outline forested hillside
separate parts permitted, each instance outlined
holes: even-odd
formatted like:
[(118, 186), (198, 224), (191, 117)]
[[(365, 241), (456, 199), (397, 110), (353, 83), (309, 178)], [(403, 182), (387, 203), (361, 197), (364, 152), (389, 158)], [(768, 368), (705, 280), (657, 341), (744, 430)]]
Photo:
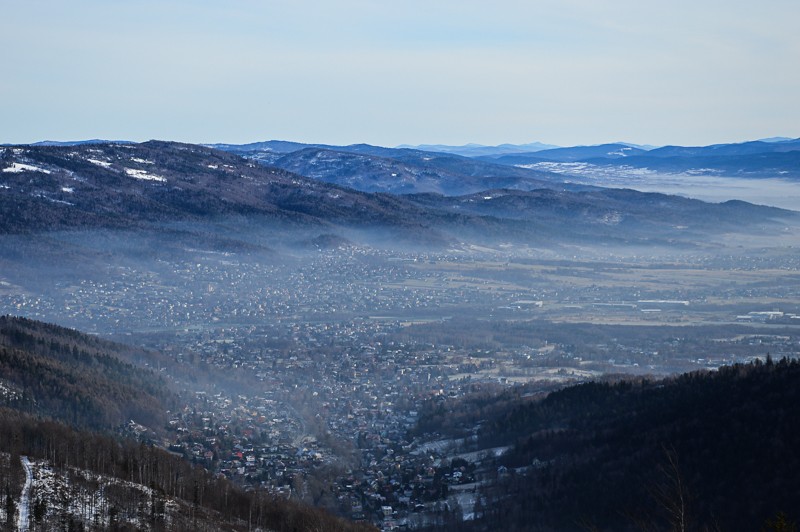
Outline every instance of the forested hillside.
[(130, 420), (155, 428), (163, 425), (165, 413), (175, 402), (175, 395), (167, 389), (166, 382), (153, 371), (141, 368), (121, 358), (134, 355), (134, 350), (64, 328), (30, 320), (0, 316), (0, 385), (5, 392), (0, 397), (0, 403), (32, 413), (64, 421), (75, 426), (101, 430), (112, 429)]
[(165, 412), (175, 405), (176, 397), (167, 387), (166, 381), (151, 370), (141, 368), (125, 361), (123, 357), (133, 358), (137, 355), (134, 349), (101, 340), (69, 329), (25, 319), (0, 316), (0, 385), (5, 391), (0, 397), (0, 403), (31, 413), (67, 422), (75, 426), (101, 430), (110, 430), (131, 419), (155, 429), (165, 422)]
[(457, 417), (474, 418), (476, 412), (486, 414), (478, 432), (479, 449), (511, 444), (510, 450), (496, 460), (491, 480), (481, 487), (482, 496), (475, 509), (477, 520), (459, 525), (474, 530), (732, 530), (758, 530), (772, 522), (790, 525), (800, 520), (800, 409), (800, 362), (785, 360), (725, 367), (718, 371), (692, 373), (661, 381), (642, 380), (613, 383), (592, 382), (567, 388), (538, 399), (505, 393), (492, 398), (479, 396), (452, 408), (433, 404), (421, 417), (422, 426), (430, 427), (445, 411), (451, 426), (458, 425)]
[[(163, 450), (130, 440), (75, 430), (61, 423), (43, 420), (6, 408), (0, 408), (0, 479), (5, 491), (5, 525), (13, 530), (13, 517), (23, 498), (19, 495), (23, 490), (20, 457), (45, 462), (51, 478), (43, 491), (32, 504), (31, 519), (38, 530), (252, 530), (258, 527), (274, 531), (319, 530), (333, 531), (372, 530), (369, 526), (352, 524), (309, 506), (258, 492), (246, 492), (230, 482)], [(61, 501), (57, 495), (65, 486), (72, 496), (95, 502), (83, 503), (94, 510), (87, 513)]]

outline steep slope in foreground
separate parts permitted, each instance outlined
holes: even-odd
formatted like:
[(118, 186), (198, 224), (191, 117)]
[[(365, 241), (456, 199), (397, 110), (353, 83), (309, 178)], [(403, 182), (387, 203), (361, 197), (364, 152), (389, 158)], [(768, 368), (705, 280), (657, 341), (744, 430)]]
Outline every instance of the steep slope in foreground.
[(4, 503), (0, 516), (5, 524), (27, 524), (29, 530), (129, 530), (172, 531), (195, 530), (217, 531), (272, 530), (276, 531), (321, 530), (336, 532), (374, 530), (369, 526), (350, 523), (308, 506), (261, 493), (245, 492), (223, 478), (215, 477), (203, 469), (165, 451), (127, 440), (120, 440), (94, 433), (76, 431), (60, 423), (42, 421), (14, 410), (0, 408), (0, 477), (4, 482)]
[[(468, 417), (481, 409), (490, 414), (482, 426), (479, 437), (483, 448), (512, 444), (512, 448), (492, 465), (501, 472), (482, 486), (482, 506), (469, 530), (562, 530), (582, 528), (594, 530), (757, 530), (782, 512), (789, 521), (800, 522), (800, 409), (800, 361), (783, 361), (720, 368), (718, 372), (689, 374), (663, 381), (622, 382), (617, 384), (587, 383), (550, 394), (544, 401), (505, 395), (495, 399), (477, 398), (460, 406), (461, 415)], [(448, 410), (436, 405), (422, 415), (426, 424)], [(457, 413), (446, 414), (452, 424)]]

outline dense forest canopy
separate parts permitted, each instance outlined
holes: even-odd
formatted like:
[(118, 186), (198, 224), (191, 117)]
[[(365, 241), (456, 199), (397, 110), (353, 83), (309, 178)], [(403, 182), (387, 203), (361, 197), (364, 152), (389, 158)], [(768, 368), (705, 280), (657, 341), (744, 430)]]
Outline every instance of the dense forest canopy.
[[(472, 530), (564, 530), (582, 527), (592, 530), (756, 530), (771, 522), (791, 523), (800, 520), (800, 459), (796, 451), (800, 446), (800, 361), (784, 359), (777, 362), (768, 357), (766, 363), (741, 364), (709, 372), (696, 372), (656, 381), (645, 379), (584, 383), (538, 398), (505, 392), (495, 395), (476, 394), (452, 405), (433, 400), (422, 414), (419, 426), (433, 428), (432, 420), (443, 415), (456, 436), (459, 428), (480, 425), (477, 448), (511, 445), (509, 451), (496, 459), (495, 466), (503, 473), (497, 482), (483, 487), (476, 521), (459, 525)], [(476, 412), (486, 416), (482, 423), (475, 420)]]

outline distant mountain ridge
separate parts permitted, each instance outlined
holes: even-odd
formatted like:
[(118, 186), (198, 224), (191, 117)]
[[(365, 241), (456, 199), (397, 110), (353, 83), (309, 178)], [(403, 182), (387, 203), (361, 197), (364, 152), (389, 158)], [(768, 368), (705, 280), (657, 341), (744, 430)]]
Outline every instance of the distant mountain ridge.
[(649, 151), (647, 156), (658, 157), (681, 156), (699, 157), (697, 156), (735, 156), (770, 153), (778, 153), (800, 151), (800, 138), (791, 140), (771, 142), (759, 141), (754, 141), (732, 144), (721, 144), (697, 147), (666, 146)]
[(247, 224), (277, 224), (351, 239), (347, 231), (389, 230), (394, 240), (444, 247), (468, 238), (488, 242), (499, 238), (517, 242), (600, 241), (623, 243), (691, 242), (711, 233), (772, 231), (797, 217), (793, 212), (736, 202), (717, 205), (671, 196), (566, 184), (547, 173), (486, 163), (461, 156), (357, 145), (349, 153), (311, 147), (279, 156), (273, 165), (235, 154), (202, 146), (159, 141), (136, 144), (91, 144), (71, 146), (23, 146), (0, 148), (0, 233), (13, 234), (82, 229), (159, 229), (175, 223), (217, 224), (234, 217)]
[[(540, 172), (530, 175), (531, 179), (560, 182), (569, 171), (554, 173), (550, 163), (585, 163), (605, 168), (620, 167), (646, 169), (656, 172), (705, 174), (732, 177), (767, 177), (800, 178), (800, 139), (774, 137), (754, 141), (698, 146), (655, 146), (621, 142), (584, 146), (560, 147), (536, 142), (522, 145), (503, 144), (496, 146), (469, 144), (461, 146), (437, 145), (402, 145), (395, 148), (384, 148), (362, 144), (338, 146), (271, 141), (241, 145), (220, 144), (210, 145), (271, 165), (275, 164), (300, 173), (311, 173), (310, 168), (303, 169), (301, 163), (292, 160), (291, 155), (312, 148), (340, 153), (365, 155), (406, 162), (412, 157), (419, 159), (426, 157), (439, 158), (446, 155), (494, 165), (514, 167)], [(341, 169), (329, 169), (315, 168), (315, 178), (368, 191), (385, 191), (395, 193), (413, 193), (437, 191), (431, 184), (412, 180), (397, 184), (391, 178), (401, 175), (394, 169), (382, 175), (373, 168), (361, 182), (353, 176), (341, 175)], [(477, 192), (469, 183), (459, 187), (452, 182), (446, 187), (441, 187), (437, 190), (448, 195)], [(482, 177), (508, 177), (507, 173), (495, 167), (481, 168)], [(518, 182), (510, 188), (532, 190), (528, 183)], [(484, 189), (507, 185), (485, 183)], [(444, 183), (443, 176), (435, 176), (440, 183)]]
[(623, 166), (650, 170), (658, 172), (688, 172), (735, 177), (773, 177), (800, 178), (800, 139), (789, 140), (756, 141), (695, 147), (667, 146), (646, 150), (620, 143), (594, 146), (575, 147), (505, 155), (478, 157), (483, 161), (520, 167), (545, 170), (549, 168), (548, 163), (570, 163), (581, 162), (603, 167)]
[(559, 146), (537, 142), (524, 144), (502, 144), (495, 146), (490, 146), (473, 143), (459, 146), (453, 146), (440, 144), (402, 145), (396, 147), (399, 149), (413, 149), (422, 151), (454, 154), (469, 157), (490, 156), (495, 155), (519, 153), (527, 153), (556, 148)]
[(34, 146), (79, 146), (89, 144), (131, 144), (135, 143), (131, 141), (121, 140), (88, 139), (90, 140), (66, 141), (54, 141), (48, 140), (37, 142), (30, 145)]
[[(621, 143), (616, 143), (612, 144), (605, 144), (593, 146), (583, 146), (551, 149), (534, 152), (533, 154), (525, 154), (521, 153), (513, 155), (504, 156), (496, 159), (498, 162), (517, 158), (521, 159), (532, 158), (539, 160), (570, 162), (596, 158), (616, 159), (648, 153), (647, 151), (642, 149), (633, 147), (629, 145)], [(494, 158), (486, 158), (485, 160), (494, 160)]]
[(403, 211), (393, 197), (366, 194), (319, 182), (273, 167), (265, 167), (246, 160), (237, 155), (200, 146), (151, 140), (140, 145), (96, 144), (69, 147), (37, 146), (5, 148), (0, 157), (0, 203), (3, 207), (0, 225), (0, 232), (20, 232), (85, 227), (126, 228), (178, 220), (205, 220), (226, 215), (257, 216), (301, 226), (327, 226), (333, 223), (364, 223), (370, 220), (397, 226), (412, 223), (415, 216), (424, 217), (410, 205), (404, 206), (412, 212)]
[[(656, 146), (622, 142), (583, 146), (560, 147), (539, 142), (490, 146), (471, 144), (456, 146), (441, 144), (401, 145), (395, 148), (358, 144), (343, 146), (275, 140), (238, 144), (220, 143), (202, 145), (240, 155), (270, 166), (277, 166), (322, 180), (370, 192), (411, 193), (440, 192), (447, 195), (467, 194), (490, 188), (507, 187), (526, 190), (547, 186), (546, 182), (563, 183), (565, 171), (554, 171), (550, 163), (585, 163), (608, 169), (621, 166), (665, 173), (686, 173), (738, 177), (767, 177), (800, 178), (800, 138), (771, 137), (753, 141), (697, 146)], [(304, 168), (300, 153), (311, 149), (392, 160), (388, 165), (383, 161), (361, 162), (358, 174), (345, 162), (314, 169)], [(471, 160), (473, 165), (488, 164), (495, 166), (461, 173), (455, 169), (454, 159), (448, 163), (449, 168), (431, 168), (432, 164), (425, 164), (428, 174), (421, 180), (412, 175), (421, 173), (416, 168), (398, 169), (397, 163), (416, 164), (432, 154), (439, 163), (444, 155)], [(129, 141), (107, 141), (93, 139), (74, 141), (41, 141), (31, 146), (76, 146), (96, 144), (134, 144)], [(498, 169), (503, 166), (516, 168), (527, 173)], [(478, 175), (483, 178), (483, 183), (468, 179)], [(490, 183), (487, 178), (500, 178)], [(333, 156), (326, 155), (329, 164)]]
[(777, 136), (775, 137), (771, 137), (759, 139), (756, 139), (762, 142), (785, 142), (795, 140), (789, 137)]
[[(360, 146), (357, 150), (341, 151), (319, 148), (310, 148), (285, 154), (278, 158), (270, 158), (268, 164), (321, 181), (345, 186), (366, 192), (388, 192), (394, 194), (402, 194), (434, 192), (449, 196), (476, 192), (490, 188), (506, 188), (524, 190), (543, 188), (572, 188), (561, 182), (561, 178), (552, 173), (487, 163), (456, 155), (424, 152), (415, 150), (369, 149)], [(253, 159), (262, 160), (258, 155), (250, 154)]]

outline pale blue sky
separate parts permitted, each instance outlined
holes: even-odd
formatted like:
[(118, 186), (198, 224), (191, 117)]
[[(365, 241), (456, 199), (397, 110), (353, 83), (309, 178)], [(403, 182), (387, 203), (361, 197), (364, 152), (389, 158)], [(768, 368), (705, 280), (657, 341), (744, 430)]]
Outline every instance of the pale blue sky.
[(318, 1), (86, 0), (4, 0), (0, 8), (0, 144), (95, 138), (142, 140), (154, 138), (196, 142), (246, 142), (274, 139), (341, 144), (364, 142), (375, 144), (545, 142), (563, 145), (590, 144), (619, 140), (653, 144), (706, 144), (778, 136), (800, 137), (800, 3), (795, 0), (698, 0), (538, 1), (410, 0), (395, 2), (356, 0)]

